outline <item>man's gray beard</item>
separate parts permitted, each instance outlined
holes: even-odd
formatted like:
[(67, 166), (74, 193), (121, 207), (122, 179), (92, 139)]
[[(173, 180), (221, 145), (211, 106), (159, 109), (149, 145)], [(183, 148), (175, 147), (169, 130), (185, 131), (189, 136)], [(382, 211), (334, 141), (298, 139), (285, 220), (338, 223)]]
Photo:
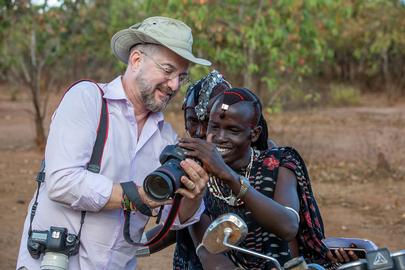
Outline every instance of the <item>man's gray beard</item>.
[(137, 80), (140, 91), (140, 93), (141, 99), (147, 109), (152, 112), (156, 112), (163, 111), (167, 106), (170, 100), (168, 96), (164, 98), (167, 100), (159, 101), (161, 102), (155, 100), (155, 92), (158, 90), (153, 90), (151, 86), (142, 78), (138, 76)]

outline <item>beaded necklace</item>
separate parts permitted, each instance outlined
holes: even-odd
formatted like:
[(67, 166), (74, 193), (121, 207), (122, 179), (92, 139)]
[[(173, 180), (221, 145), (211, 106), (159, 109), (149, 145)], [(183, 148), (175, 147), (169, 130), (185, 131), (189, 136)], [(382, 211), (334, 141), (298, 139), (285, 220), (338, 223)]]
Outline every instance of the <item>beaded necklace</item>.
[[(240, 206), (244, 204), (243, 200), (237, 198), (230, 188), (219, 179), (215, 176), (210, 176), (207, 184), (209, 189), (209, 192), (215, 197), (225, 202), (229, 205), (235, 207)], [(250, 149), (251, 154), (250, 157), (250, 161), (248, 165), (245, 169), (244, 176), (248, 179), (249, 179), (251, 170), (252, 168), (254, 158), (256, 155), (256, 151), (251, 148)], [(223, 191), (221, 190), (225, 189), (225, 185), (230, 190), (230, 194), (227, 196), (225, 196)]]

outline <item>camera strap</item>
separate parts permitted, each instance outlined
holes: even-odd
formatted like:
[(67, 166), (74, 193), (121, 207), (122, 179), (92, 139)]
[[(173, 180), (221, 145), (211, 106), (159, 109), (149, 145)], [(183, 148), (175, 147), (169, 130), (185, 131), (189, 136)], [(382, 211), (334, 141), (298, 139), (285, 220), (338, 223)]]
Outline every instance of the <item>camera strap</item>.
[[(175, 193), (172, 206), (167, 218), (164, 224), (160, 230), (151, 240), (144, 243), (140, 242), (136, 242), (131, 239), (130, 234), (130, 223), (131, 211), (124, 210), (124, 217), (125, 221), (124, 222), (123, 235), (125, 240), (130, 244), (136, 246), (151, 246), (161, 241), (167, 234), (171, 228), (177, 216), (181, 203), (182, 195)], [(161, 207), (158, 217), (159, 220), (162, 209)]]
[[(79, 80), (68, 87), (64, 94), (64, 95), (74, 86), (79, 83), (84, 81), (88, 81), (94, 83), (98, 88), (101, 94), (102, 100), (102, 106), (98, 126), (96, 139), (90, 160), (86, 169), (94, 173), (99, 173), (104, 148), (108, 134), (108, 127), (109, 123), (108, 112), (108, 105), (106, 99), (103, 97), (104, 93), (98, 84), (90, 80)], [(36, 211), (38, 204), (38, 198), (41, 184), (45, 181), (45, 162), (44, 158), (41, 162), (41, 166), (36, 178), (37, 184), (38, 182), (37, 189), (35, 200), (31, 209), (30, 218), (30, 222), (28, 234), (30, 237), (32, 233), (32, 224)], [(86, 213), (86, 211), (81, 211), (81, 215), (80, 226), (78, 233), (78, 239), (79, 241)]]
[(136, 209), (144, 215), (149, 216), (149, 217), (153, 216), (152, 211), (147, 205), (143, 203), (142, 199), (140, 197), (137, 186), (136, 185), (133, 181), (127, 181), (129, 182), (124, 182), (120, 183), (121, 187), (122, 187), (123, 191), (130, 201), (135, 205)]
[(35, 200), (32, 206), (30, 216), (30, 223), (28, 233), (29, 236), (31, 236), (32, 232), (32, 225), (33, 219), (35, 215), (38, 204), (38, 199), (40, 187), (43, 182), (44, 182), (45, 178), (45, 160), (42, 160), (41, 162), (40, 169), (38, 173), (36, 178), (37, 184), (37, 188)]

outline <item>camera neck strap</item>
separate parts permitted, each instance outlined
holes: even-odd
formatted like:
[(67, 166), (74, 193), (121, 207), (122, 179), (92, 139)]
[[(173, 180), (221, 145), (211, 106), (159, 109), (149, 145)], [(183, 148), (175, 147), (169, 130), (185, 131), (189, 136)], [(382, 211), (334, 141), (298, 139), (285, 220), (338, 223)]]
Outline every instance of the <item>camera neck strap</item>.
[[(123, 235), (125, 240), (130, 244), (136, 246), (151, 246), (161, 241), (167, 234), (171, 228), (177, 216), (181, 203), (182, 195), (178, 194), (174, 194), (173, 203), (168, 215), (168, 216), (160, 230), (151, 240), (143, 243), (141, 242), (136, 242), (131, 239), (130, 232), (130, 225), (131, 211), (127, 210), (124, 210), (124, 222)], [(145, 215), (152, 216), (152, 212), (151, 209), (141, 202), (138, 192), (132, 192), (137, 189), (136, 185), (132, 182), (127, 182), (121, 184), (124, 190), (131, 201), (133, 201), (138, 210)], [(157, 223), (159, 223), (163, 207), (163, 205), (160, 209), (157, 219)], [(138, 204), (141, 208), (141, 209), (148, 208), (148, 211), (144, 213), (138, 208)], [(134, 193), (136, 198), (133, 197)]]
[[(86, 169), (94, 173), (98, 173), (100, 172), (102, 157), (106, 140), (108, 136), (108, 127), (109, 123), (108, 112), (108, 105), (106, 99), (103, 97), (104, 93), (98, 84), (90, 80), (79, 80), (68, 87), (64, 94), (65, 95), (72, 87), (81, 82), (85, 81), (89, 81), (95, 84), (98, 88), (101, 94), (102, 100), (102, 104), (100, 116), (97, 130), (97, 134), (95, 143), (93, 147), (92, 154), (89, 162)], [(38, 198), (41, 184), (45, 181), (45, 160), (41, 160), (41, 166), (36, 178), (37, 184), (37, 190), (35, 200), (31, 209), (30, 218), (30, 222), (28, 234), (30, 237), (32, 233), (32, 224), (36, 211), (38, 204)], [(77, 235), (79, 240), (84, 222), (86, 211), (82, 211), (81, 216), (80, 227)]]
[(37, 181), (37, 188), (35, 200), (32, 206), (30, 216), (30, 222), (29, 226), (28, 235), (31, 236), (32, 232), (32, 224), (36, 211), (38, 204), (38, 198), (41, 184), (44, 182), (45, 178), (45, 160), (42, 160), (41, 162), (40, 169), (35, 180)]

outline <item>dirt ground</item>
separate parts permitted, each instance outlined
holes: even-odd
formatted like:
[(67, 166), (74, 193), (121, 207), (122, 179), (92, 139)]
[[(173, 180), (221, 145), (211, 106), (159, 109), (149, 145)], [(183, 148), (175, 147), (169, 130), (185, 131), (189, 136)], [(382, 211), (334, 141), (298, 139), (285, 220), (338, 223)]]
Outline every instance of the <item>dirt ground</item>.
[[(307, 111), (286, 112), (269, 118), (271, 137), (280, 145), (292, 145), (298, 149), (306, 161), (312, 178), (313, 188), (323, 215), (327, 236), (338, 236), (366, 238), (375, 242), (378, 246), (387, 247), (393, 252), (405, 248), (405, 102), (400, 103), (394, 106), (382, 105), (379, 97), (364, 98), (362, 107), (318, 109)], [(42, 155), (33, 146), (34, 135), (33, 114), (28, 100), (22, 99), (12, 103), (7, 95), (0, 90), (0, 131), (0, 269), (14, 269), (22, 227), (28, 204), (36, 187), (34, 178)], [(170, 269), (173, 246), (150, 257), (140, 259), (139, 269)], [(181, 113), (171, 111), (167, 113), (168, 119), (179, 132), (182, 128)]]

